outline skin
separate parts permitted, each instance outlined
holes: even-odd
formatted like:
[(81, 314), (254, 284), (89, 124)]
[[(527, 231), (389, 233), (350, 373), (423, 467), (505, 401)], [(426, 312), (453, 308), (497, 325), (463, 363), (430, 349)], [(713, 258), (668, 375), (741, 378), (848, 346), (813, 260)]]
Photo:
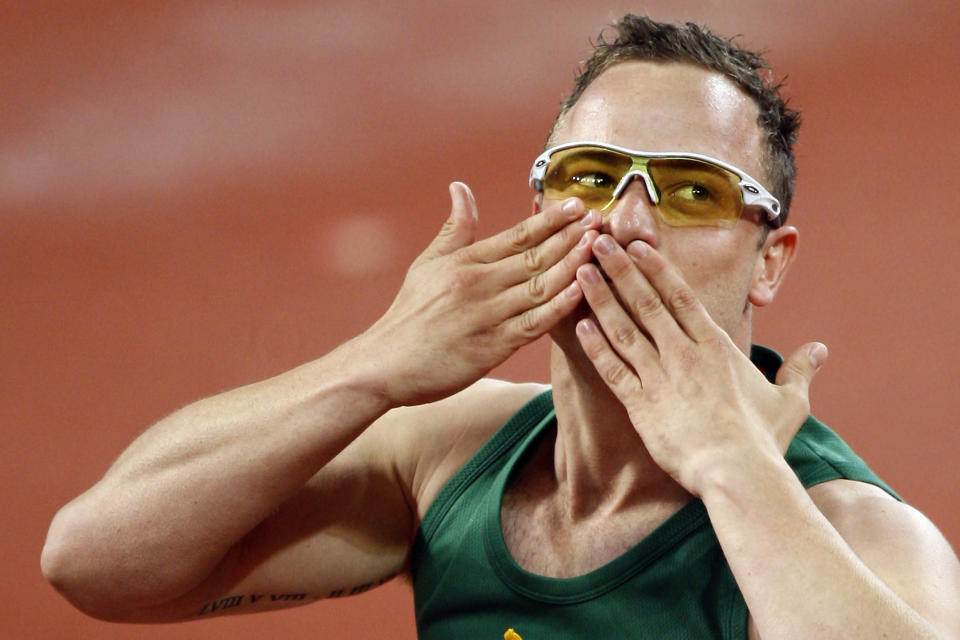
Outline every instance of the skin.
[[(755, 214), (749, 212), (731, 229), (664, 226), (639, 183), (632, 184), (607, 217), (587, 212), (579, 201), (534, 202), (534, 215), (501, 234), (478, 241), (476, 205), (466, 185), (453, 184), (451, 214), (438, 236), (412, 266), (392, 306), (370, 329), (329, 354), (283, 375), (196, 403), (152, 426), (124, 452), (100, 482), (59, 511), (51, 526), (41, 563), (49, 580), (83, 611), (110, 620), (162, 621), (276, 608), (369, 588), (401, 572), (418, 522), (447, 480), (515, 410), (544, 387), (495, 382), (481, 377), (524, 345), (549, 331), (554, 341), (551, 369), (558, 419), (556, 433), (544, 440), (503, 498), (504, 539), (520, 566), (548, 576), (580, 575), (618, 556), (693, 497), (702, 498), (749, 609), (751, 638), (957, 638), (960, 567), (945, 540), (924, 517), (873, 488), (846, 481), (827, 482), (806, 492), (783, 460), (783, 451), (809, 411), (807, 386), (826, 356), (825, 347), (811, 342), (790, 355), (771, 385), (747, 359), (753, 307), (771, 303), (795, 253), (797, 230), (787, 227), (772, 231), (762, 244)], [(755, 106), (723, 78), (682, 64), (623, 63), (600, 76), (555, 131), (555, 142), (589, 138), (646, 150), (685, 150), (718, 157), (762, 178)]]
[[(823, 346), (812, 342), (791, 355), (771, 386), (747, 361), (753, 307), (771, 303), (796, 250), (797, 231), (788, 227), (773, 231), (758, 249), (756, 221), (747, 216), (731, 229), (671, 228), (660, 223), (639, 182), (605, 220), (593, 248), (605, 280), (591, 263), (580, 268), (577, 275), (591, 312), (575, 324), (579, 347), (557, 338), (553, 369), (558, 418), (557, 476), (568, 481), (555, 485), (565, 526), (591, 517), (587, 504), (608, 523), (613, 512), (645, 522), (629, 509), (638, 503), (635, 478), (661, 478), (652, 495), (670, 496), (670, 480), (702, 500), (750, 610), (749, 637), (957, 637), (958, 617), (951, 604), (960, 592), (956, 557), (931, 525), (919, 521), (915, 512), (874, 489), (846, 481), (827, 482), (807, 494), (781, 457), (809, 409), (807, 385), (827, 354)], [(626, 63), (610, 69), (593, 84), (553, 135), (557, 143), (587, 138), (652, 151), (683, 149), (720, 157), (754, 175), (762, 175), (755, 106), (724, 79), (691, 66)], [(907, 529), (911, 540), (932, 545), (941, 564), (919, 562), (911, 543), (890, 543)], [(597, 505), (584, 496), (603, 487), (614, 502)], [(577, 451), (599, 451), (614, 441), (613, 456), (584, 458)], [(624, 416), (639, 438), (631, 451), (625, 434)], [(584, 356), (597, 373), (591, 377)]]
[[(660, 221), (641, 181), (635, 180), (604, 218), (594, 249), (596, 260), (613, 286), (604, 285), (597, 268), (586, 264), (578, 270), (577, 279), (586, 294), (586, 302), (552, 332), (555, 346), (552, 365), (554, 387), (565, 390), (556, 400), (559, 424), (587, 423), (596, 426), (587, 433), (596, 441), (589, 445), (578, 441), (576, 448), (604, 451), (610, 439), (626, 439), (626, 459), (645, 460), (646, 442), (637, 440), (624, 423), (624, 398), (612, 392), (595, 360), (602, 355), (596, 313), (603, 308), (609, 332), (626, 331), (641, 351), (637, 359), (652, 360), (655, 351), (642, 348), (638, 327), (651, 328), (634, 318), (617, 316), (616, 306), (651, 306), (654, 313), (663, 307), (657, 289), (637, 279), (636, 264), (642, 254), (660, 270), (677, 269), (672, 285), (689, 287), (690, 304), (697, 303), (739, 352), (749, 352), (753, 307), (770, 304), (793, 258), (798, 234), (791, 226), (772, 231), (762, 246), (757, 247), (761, 229), (756, 211), (747, 212), (732, 228), (700, 227), (671, 228)], [(754, 175), (761, 175), (761, 141), (754, 104), (729, 82), (692, 66), (625, 62), (600, 75), (553, 133), (553, 143), (590, 139), (651, 151), (686, 150), (720, 157)], [(647, 478), (661, 475), (665, 464), (675, 469), (680, 463), (661, 460), (630, 475)], [(610, 472), (596, 470), (597, 479), (584, 490), (593, 493), (600, 486), (609, 486)], [(621, 415), (619, 423), (598, 416)], [(687, 490), (698, 495), (697, 488), (681, 482)], [(620, 461), (611, 461), (610, 468), (624, 468)], [(602, 464), (606, 456), (596, 455), (594, 464)], [(609, 246), (608, 254), (601, 253), (601, 246)], [(572, 452), (561, 457), (577, 460)]]

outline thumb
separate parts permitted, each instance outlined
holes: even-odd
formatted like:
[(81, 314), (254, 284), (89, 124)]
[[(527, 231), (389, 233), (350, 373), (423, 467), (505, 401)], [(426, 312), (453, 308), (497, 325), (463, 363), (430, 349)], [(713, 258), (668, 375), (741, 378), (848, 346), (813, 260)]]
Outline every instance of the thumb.
[(478, 211), (474, 197), (468, 186), (461, 182), (454, 182), (449, 185), (449, 190), (452, 203), (450, 215), (443, 225), (439, 233), (429, 245), (425, 254), (432, 256), (445, 255), (473, 243), (476, 238), (478, 223)]
[(828, 358), (828, 349), (823, 343), (813, 342), (802, 346), (787, 358), (781, 366), (776, 375), (776, 384), (783, 386), (792, 386), (797, 388), (807, 395), (810, 384), (814, 376)]

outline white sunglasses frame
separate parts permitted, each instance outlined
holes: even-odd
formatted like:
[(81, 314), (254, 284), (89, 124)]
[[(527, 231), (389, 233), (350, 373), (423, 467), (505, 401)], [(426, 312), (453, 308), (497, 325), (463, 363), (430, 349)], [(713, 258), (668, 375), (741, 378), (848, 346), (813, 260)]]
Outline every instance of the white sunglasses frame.
[[(692, 159), (713, 164), (733, 173), (740, 178), (738, 185), (741, 190), (743, 206), (758, 206), (766, 211), (767, 223), (775, 229), (782, 225), (780, 201), (763, 187), (761, 183), (739, 168), (712, 157), (688, 152), (646, 152), (595, 141), (577, 141), (554, 146), (541, 153), (535, 160), (530, 171), (529, 186), (537, 192), (543, 192), (543, 181), (553, 154), (566, 149), (583, 146), (596, 147), (632, 156), (637, 156), (649, 159), (658, 158)], [(643, 181), (652, 202), (659, 203), (659, 198), (648, 175), (641, 171), (635, 169), (628, 172), (622, 177), (613, 194), (612, 200), (618, 199), (634, 177), (639, 176)]]

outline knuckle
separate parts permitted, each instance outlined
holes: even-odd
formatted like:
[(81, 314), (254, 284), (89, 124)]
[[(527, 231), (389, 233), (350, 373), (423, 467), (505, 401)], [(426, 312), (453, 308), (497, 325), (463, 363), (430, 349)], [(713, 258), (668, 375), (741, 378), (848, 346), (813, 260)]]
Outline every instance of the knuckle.
[(647, 318), (651, 318), (657, 315), (663, 311), (663, 302), (660, 297), (653, 291), (642, 294), (634, 300), (632, 306), (637, 317)]
[(462, 250), (452, 253), (449, 257), (453, 264), (457, 266), (465, 266), (476, 262), (472, 247), (466, 250)]
[(713, 332), (708, 336), (702, 339), (701, 346), (705, 347), (713, 354), (717, 356), (728, 357), (737, 349), (727, 333), (722, 330), (718, 330)]
[(540, 323), (540, 319), (539, 314), (535, 308), (520, 315), (518, 319), (517, 325), (522, 336), (527, 337), (533, 337), (539, 333)]
[(458, 266), (467, 265), (477, 265), (482, 264), (486, 261), (483, 259), (482, 250), (476, 245), (470, 245), (459, 249), (446, 256), (453, 264)]
[(700, 354), (696, 347), (692, 345), (684, 345), (676, 348), (674, 355), (681, 371), (690, 372), (696, 368), (700, 361)]
[(523, 262), (527, 270), (531, 272), (537, 273), (543, 270), (543, 266), (544, 260), (542, 251), (537, 247), (532, 247), (522, 252)]
[(616, 362), (604, 367), (602, 372), (602, 376), (606, 384), (613, 388), (619, 387), (625, 383), (629, 375), (629, 372), (624, 364), (620, 362)]
[(671, 292), (669, 299), (669, 304), (671, 308), (677, 311), (688, 311), (696, 308), (698, 304), (698, 299), (690, 288), (686, 287), (681, 287)]
[(529, 246), (531, 234), (527, 222), (525, 222), (513, 227), (508, 234), (508, 241), (510, 246), (514, 251), (519, 252), (524, 250)]
[(632, 347), (637, 341), (639, 336), (636, 328), (627, 326), (617, 326), (611, 333), (610, 337), (613, 342), (623, 347)]
[(545, 278), (542, 273), (534, 276), (527, 281), (527, 287), (530, 298), (535, 302), (541, 302), (545, 299), (547, 290)]
[(475, 287), (480, 280), (482, 276), (481, 272), (477, 269), (469, 268), (461, 268), (454, 271), (450, 277), (450, 286), (452, 290), (457, 291), (469, 290)]
[(439, 236), (443, 237), (447, 237), (453, 233), (457, 226), (457, 221), (451, 216), (446, 219), (442, 225), (438, 234)]

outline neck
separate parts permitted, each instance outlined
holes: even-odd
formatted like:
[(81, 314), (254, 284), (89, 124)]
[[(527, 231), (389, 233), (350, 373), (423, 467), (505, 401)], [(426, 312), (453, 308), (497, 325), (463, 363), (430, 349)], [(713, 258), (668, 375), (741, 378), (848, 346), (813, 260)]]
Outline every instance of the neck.
[(622, 405), (605, 384), (577, 345), (573, 346), (574, 354), (554, 343), (551, 359), (551, 374), (558, 427), (554, 450), (554, 468), (559, 490), (564, 496), (571, 517), (575, 519), (614, 513), (654, 502), (688, 500), (690, 495), (654, 462)]
[[(600, 376), (580, 346), (573, 329), (578, 316), (574, 315), (563, 322), (552, 332), (551, 380), (558, 427), (552, 456), (557, 489), (563, 496), (571, 517), (580, 518), (611, 513), (649, 504), (687, 501), (691, 496), (668, 474), (659, 467), (650, 455), (625, 409)], [(752, 332), (752, 305), (746, 301), (742, 316), (730, 335), (740, 349), (749, 356)]]

